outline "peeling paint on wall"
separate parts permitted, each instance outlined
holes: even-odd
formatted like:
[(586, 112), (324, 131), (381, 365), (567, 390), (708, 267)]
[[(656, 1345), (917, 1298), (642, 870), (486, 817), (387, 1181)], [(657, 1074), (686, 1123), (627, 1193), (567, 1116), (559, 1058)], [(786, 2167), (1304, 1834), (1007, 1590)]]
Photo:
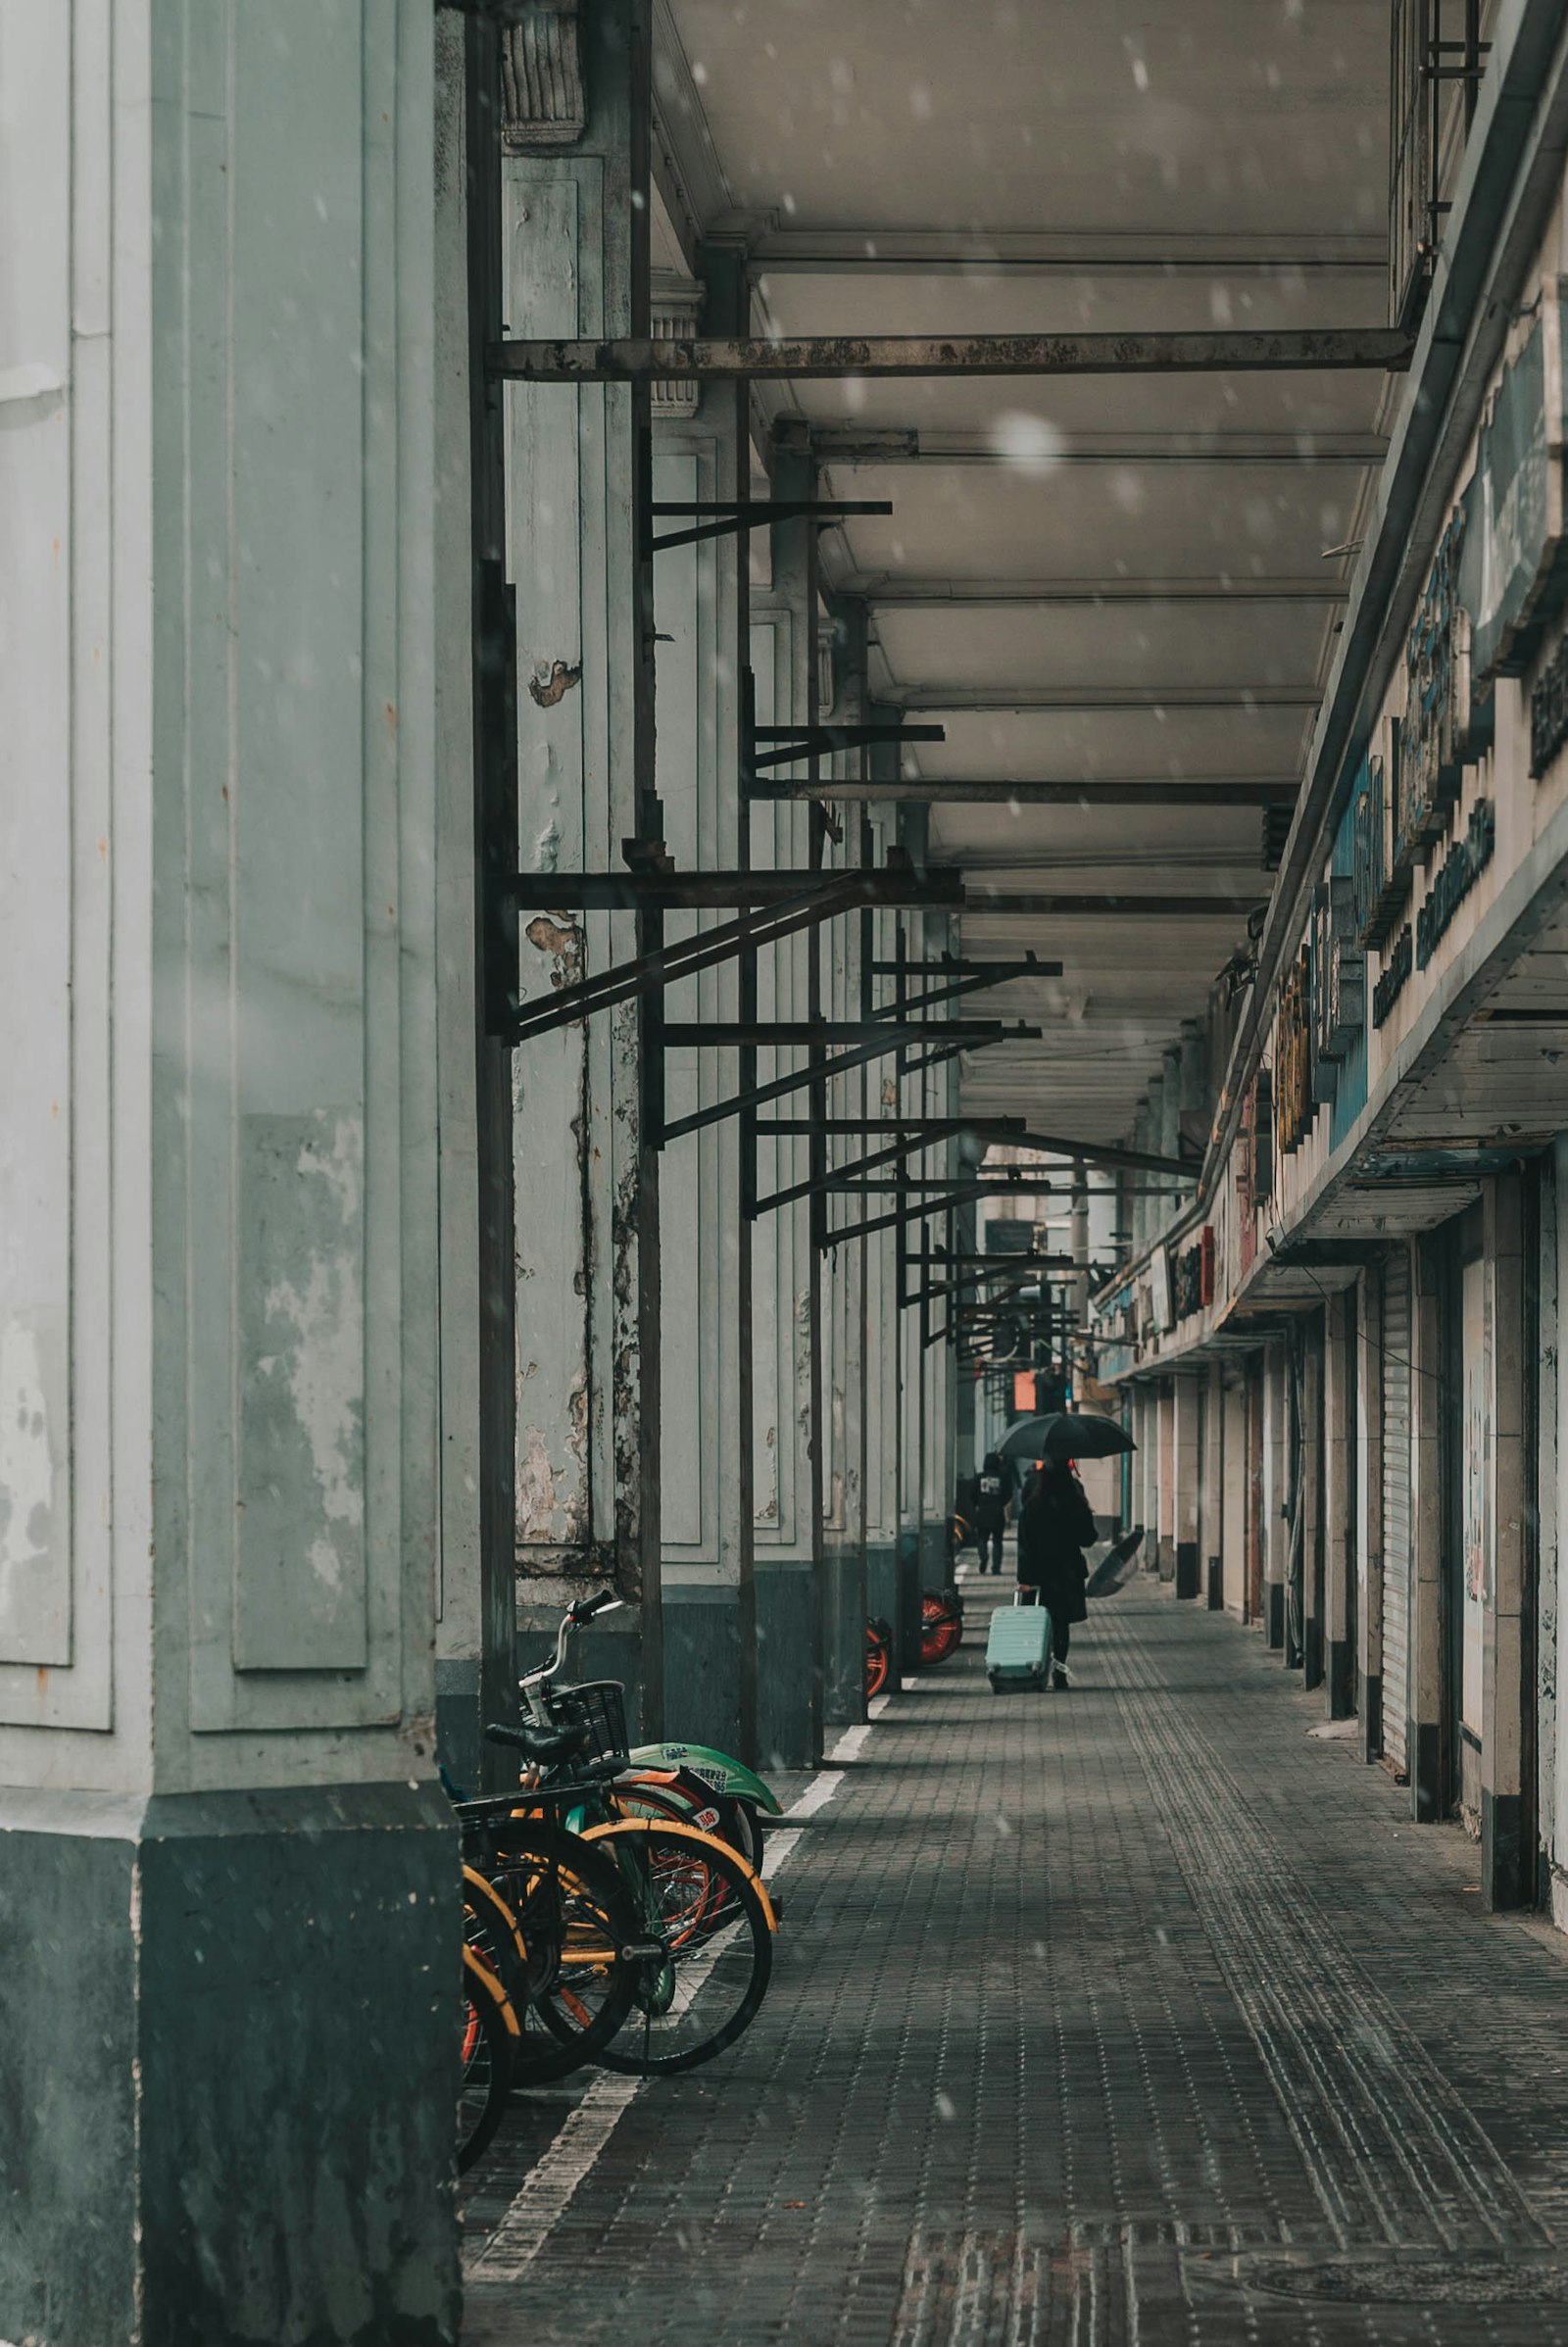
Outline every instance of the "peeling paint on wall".
[(32, 1664), (69, 1662), (69, 1561), (58, 1409), (51, 1404), (51, 1389), (64, 1399), (63, 1361), (50, 1376), (51, 1331), (31, 1315), (16, 1314), (0, 1326), (0, 1661)]
[(236, 1481), (235, 1666), (240, 1669), (358, 1667), (366, 1654), (364, 1210), (363, 1125), (359, 1116), (323, 1110), (304, 1115), (252, 1115), (243, 1120), (240, 1440)]

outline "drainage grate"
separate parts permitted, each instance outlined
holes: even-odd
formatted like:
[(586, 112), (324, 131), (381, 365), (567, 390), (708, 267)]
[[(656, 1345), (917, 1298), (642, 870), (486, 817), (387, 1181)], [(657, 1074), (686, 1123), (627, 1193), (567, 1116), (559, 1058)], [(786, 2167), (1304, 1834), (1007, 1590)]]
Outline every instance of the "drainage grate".
[(1460, 2259), (1378, 2263), (1349, 2261), (1309, 2266), (1246, 2262), (1241, 2276), (1246, 2285), (1296, 2298), (1415, 2306), (1446, 2305), (1487, 2308), (1508, 2305), (1568, 2304), (1568, 2270), (1555, 2266)]

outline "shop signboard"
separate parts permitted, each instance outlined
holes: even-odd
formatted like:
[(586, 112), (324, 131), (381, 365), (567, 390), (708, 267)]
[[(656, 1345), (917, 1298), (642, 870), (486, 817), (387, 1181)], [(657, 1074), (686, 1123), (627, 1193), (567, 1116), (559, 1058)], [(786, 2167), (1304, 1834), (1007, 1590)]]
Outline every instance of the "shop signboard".
[(1476, 468), (1463, 500), (1465, 515), (1458, 592), (1471, 620), (1471, 669), (1477, 690), (1487, 690), (1495, 674), (1519, 674), (1533, 657), (1540, 624), (1561, 601), (1565, 552), (1564, 486), (1563, 281), (1547, 279), (1524, 344), (1502, 373), (1478, 440)]
[(1312, 1034), (1315, 1090), (1319, 1100), (1335, 1097), (1334, 1070), (1351, 1049), (1360, 1032), (1364, 1015), (1364, 959), (1357, 943), (1354, 905), (1354, 880), (1350, 874), (1332, 873), (1314, 892), (1312, 953)]
[(1468, 517), (1463, 504), (1454, 513), (1441, 542), (1406, 644), (1404, 711), (1396, 732), (1394, 830), (1394, 869), (1404, 873), (1443, 830), (1459, 794), (1464, 764), (1484, 747), (1471, 709), (1471, 627), (1458, 591), (1458, 572)]
[(1277, 1136), (1281, 1152), (1292, 1154), (1311, 1131), (1316, 1105), (1312, 1096), (1310, 1017), (1310, 952), (1304, 945), (1282, 983), (1276, 1033), (1275, 1076)]
[(1410, 866), (1395, 867), (1393, 807), (1390, 784), (1393, 720), (1385, 717), (1379, 725), (1379, 745), (1364, 756), (1352, 789), (1353, 830), (1352, 863), (1355, 936), (1362, 951), (1381, 950), (1395, 930), (1411, 883)]
[(1172, 1274), (1169, 1248), (1162, 1245), (1155, 1247), (1151, 1259), (1151, 1305), (1152, 1322), (1156, 1332), (1164, 1333), (1174, 1326)]

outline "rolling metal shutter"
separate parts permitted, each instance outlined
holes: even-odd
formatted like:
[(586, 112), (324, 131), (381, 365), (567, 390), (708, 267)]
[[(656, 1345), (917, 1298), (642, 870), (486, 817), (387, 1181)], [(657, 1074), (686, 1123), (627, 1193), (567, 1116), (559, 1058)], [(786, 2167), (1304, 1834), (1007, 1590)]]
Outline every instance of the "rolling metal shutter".
[(1383, 1265), (1383, 1563), (1384, 1579), (1382, 1700), (1385, 1753), (1401, 1771), (1407, 1766), (1406, 1743), (1410, 1596), (1411, 1333), (1410, 1259), (1407, 1246), (1393, 1250)]

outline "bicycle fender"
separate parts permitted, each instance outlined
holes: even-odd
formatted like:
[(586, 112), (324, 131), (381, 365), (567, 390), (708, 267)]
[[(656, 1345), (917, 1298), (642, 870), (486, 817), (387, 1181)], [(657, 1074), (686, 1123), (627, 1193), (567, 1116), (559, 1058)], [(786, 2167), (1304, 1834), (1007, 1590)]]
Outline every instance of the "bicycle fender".
[(651, 1767), (687, 1768), (728, 1795), (748, 1799), (774, 1816), (782, 1815), (782, 1805), (759, 1776), (719, 1749), (676, 1740), (670, 1740), (637, 1747), (628, 1755), (633, 1764)]
[(640, 1829), (705, 1845), (716, 1850), (726, 1862), (736, 1865), (749, 1880), (762, 1906), (770, 1934), (776, 1934), (778, 1925), (773, 1903), (763, 1881), (734, 1848), (719, 1837), (696, 1828), (660, 1820), (617, 1820), (590, 1827), (583, 1831), (581, 1838), (590, 1842), (612, 1836), (624, 1837)]

